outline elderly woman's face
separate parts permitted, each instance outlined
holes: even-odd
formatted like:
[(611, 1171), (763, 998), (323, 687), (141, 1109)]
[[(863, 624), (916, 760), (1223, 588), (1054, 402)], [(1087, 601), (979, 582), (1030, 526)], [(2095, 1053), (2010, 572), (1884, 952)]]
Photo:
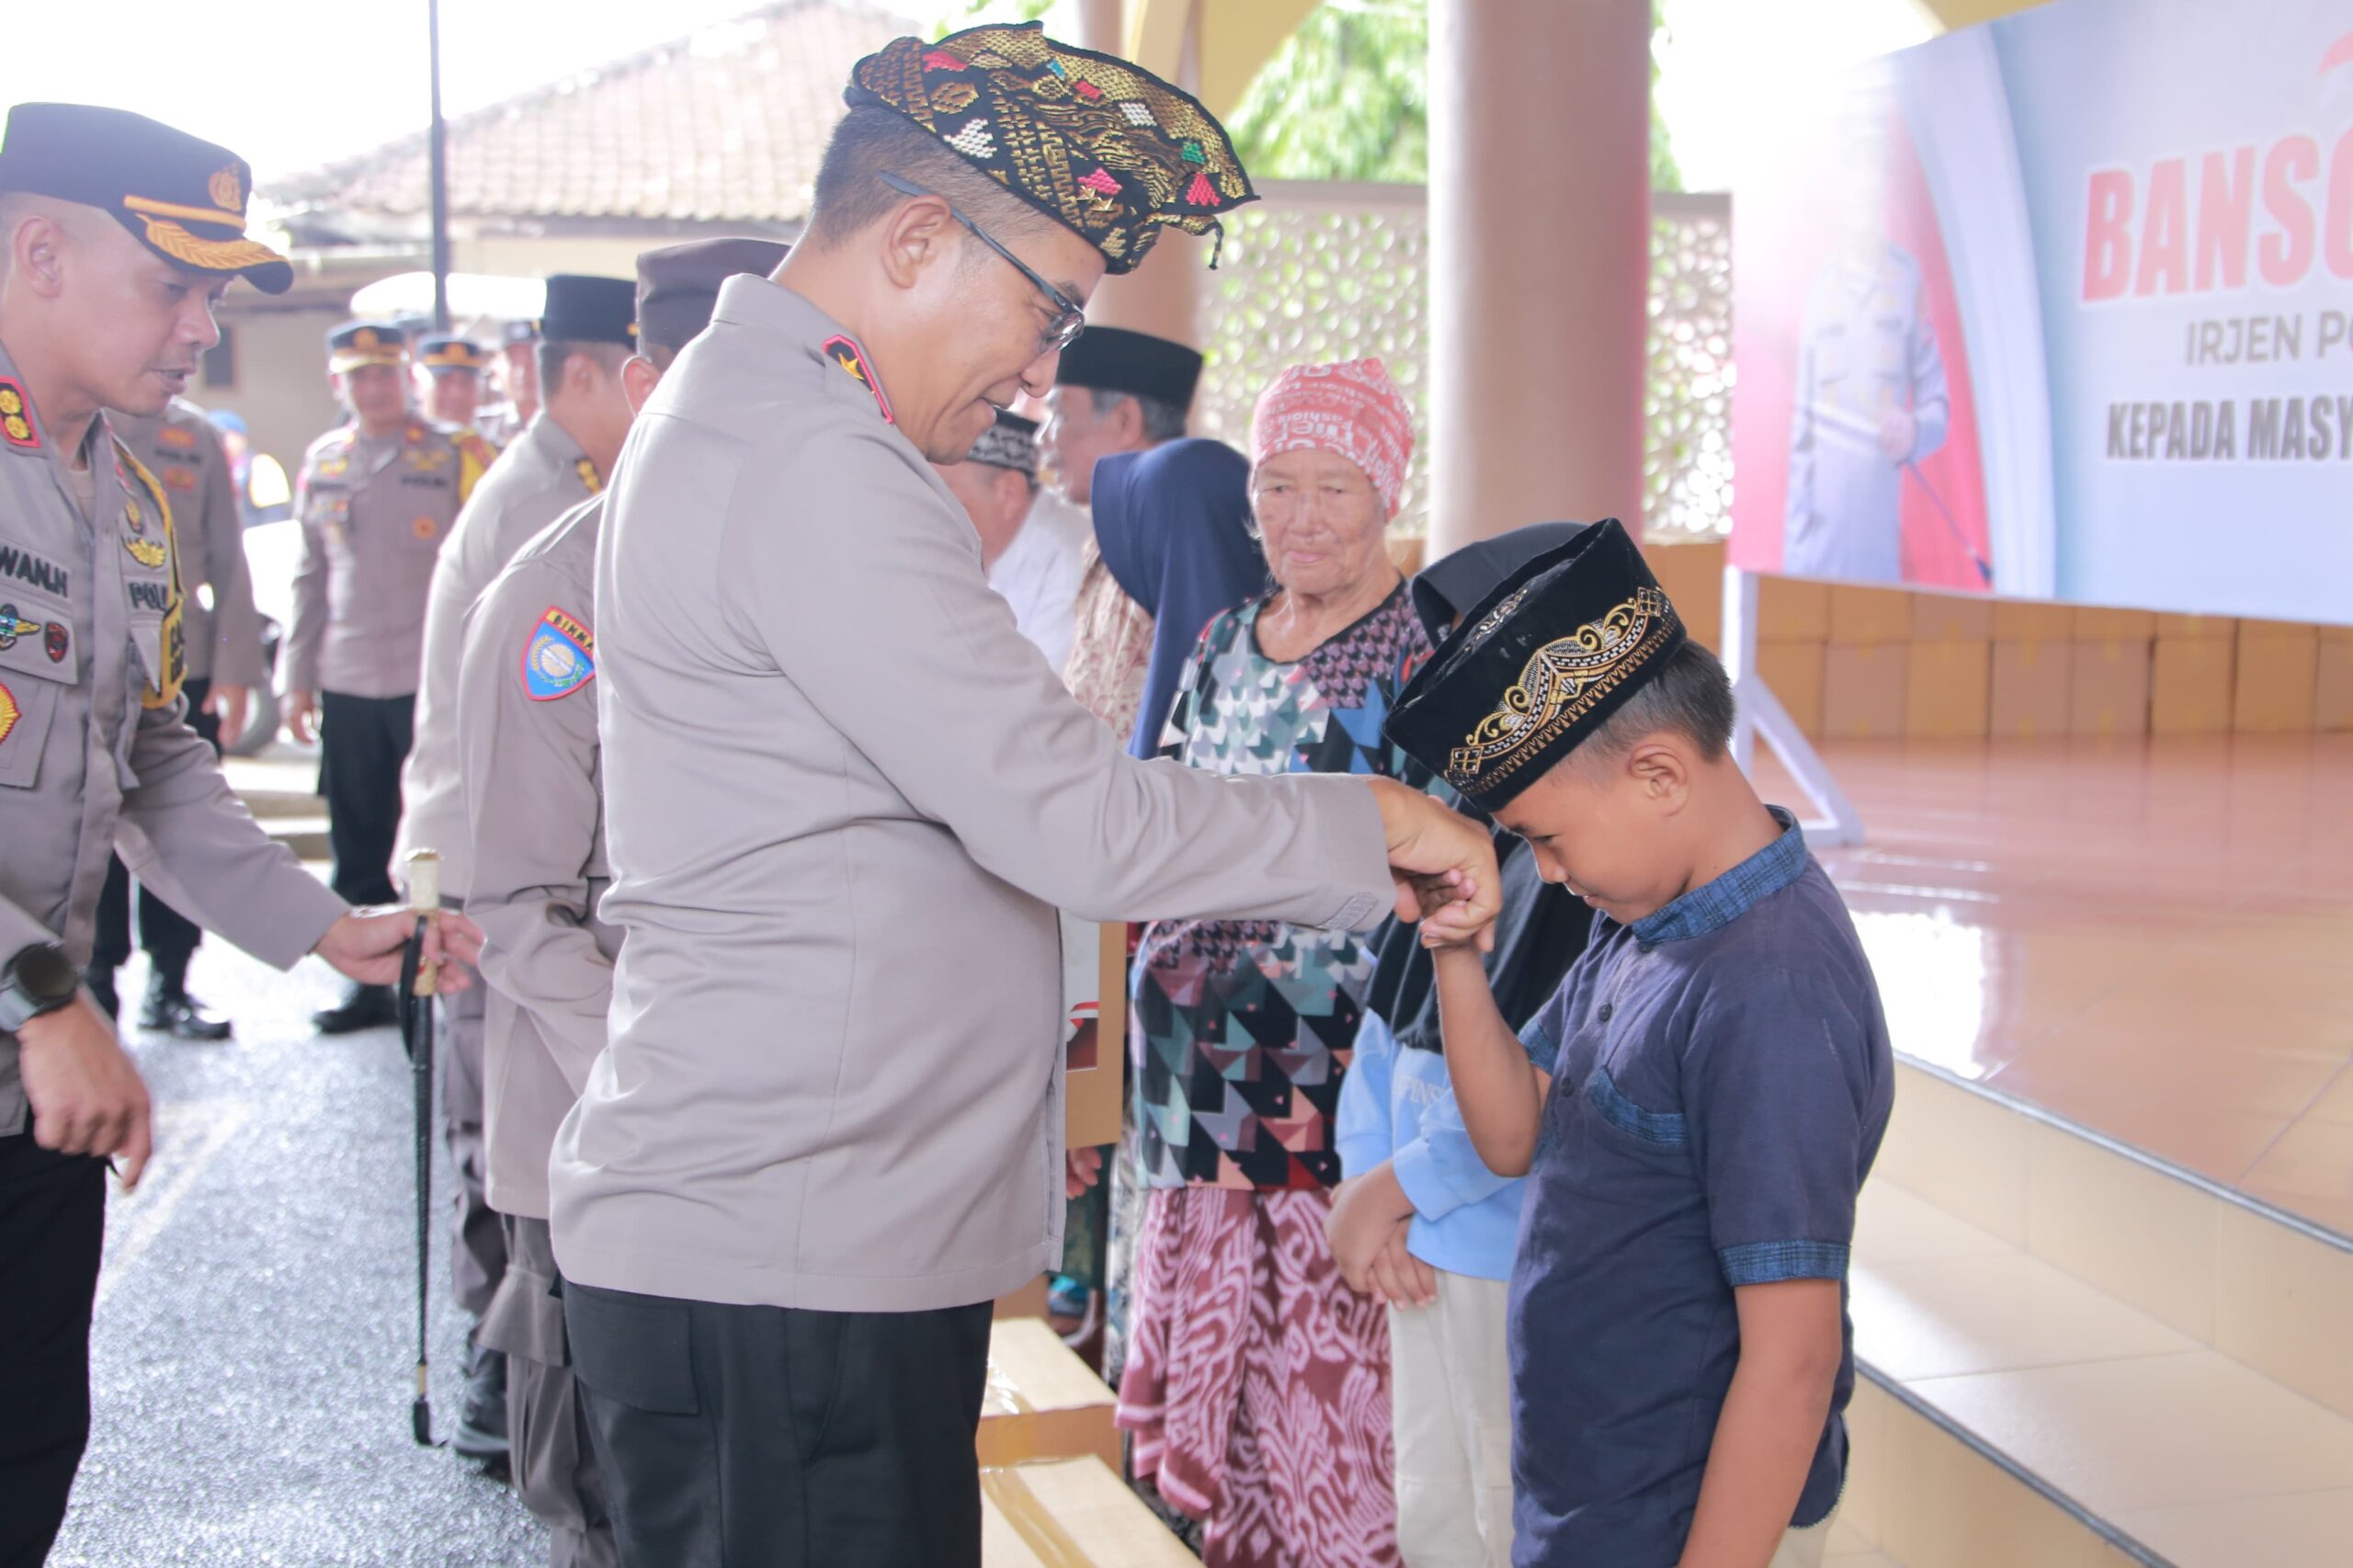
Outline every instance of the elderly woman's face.
[(1391, 569), (1385, 543), (1386, 511), (1378, 491), (1356, 463), (1334, 452), (1313, 449), (1278, 453), (1263, 460), (1252, 475), (1252, 499), (1272, 574), (1285, 590), (1311, 597), (1342, 597)]

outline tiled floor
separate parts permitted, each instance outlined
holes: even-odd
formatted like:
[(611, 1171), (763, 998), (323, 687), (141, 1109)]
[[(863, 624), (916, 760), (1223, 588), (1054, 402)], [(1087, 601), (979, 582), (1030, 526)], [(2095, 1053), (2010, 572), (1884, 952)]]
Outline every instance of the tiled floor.
[[(2294, 1568), (2339, 1562), (2353, 1522), (2353, 1420), (1877, 1175), (1863, 1192), (1851, 1283), (1858, 1358), (2087, 1510), (2184, 1568)], [(1876, 1549), (1855, 1531), (1831, 1544), (1831, 1562), (1942, 1550), (1934, 1524), (1964, 1518), (1986, 1532), (2041, 1530), (2066, 1547), (2054, 1561), (2111, 1561), (2084, 1532), (2005, 1487), (1960, 1498), (1931, 1460), (1945, 1458), (1941, 1449), (1888, 1443), (1881, 1433)], [(1973, 1516), (2002, 1509), (2050, 1517), (2002, 1520)]]
[[(2353, 1235), (2353, 734), (2063, 743), (1859, 743), (1829, 745), (1824, 756), (1865, 821), (1866, 843), (1823, 856), (1845, 892), (1877, 969), (1897, 1048)], [(1769, 759), (1761, 767), (1769, 797), (1805, 808)]]

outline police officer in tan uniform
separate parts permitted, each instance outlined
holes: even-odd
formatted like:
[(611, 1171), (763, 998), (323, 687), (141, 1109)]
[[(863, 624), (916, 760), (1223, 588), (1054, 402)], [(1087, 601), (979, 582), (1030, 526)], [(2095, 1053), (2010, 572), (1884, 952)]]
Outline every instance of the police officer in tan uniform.
[[(505, 1227), (508, 1267), (481, 1332), (484, 1341), (508, 1356), (507, 1405), (515, 1479), (528, 1506), (551, 1528), (554, 1568), (614, 1562), (614, 1539), (568, 1364), (548, 1221), (547, 1164), (555, 1131), (604, 1042), (618, 931), (596, 918), (596, 900), (606, 883), (594, 681), (593, 577), (602, 499), (584, 502), (527, 543), (468, 615), (455, 705), (472, 882), (466, 906), (498, 934), (485, 959), (488, 1195)], [(680, 348), (708, 324), (719, 284), (735, 273), (767, 274), (783, 260), (785, 246), (769, 241), (721, 239), (671, 247), (641, 257), (635, 295), (640, 353), (623, 368), (631, 406), (641, 406)]]
[[(440, 851), (442, 897), (454, 908), (466, 895), (469, 868), (456, 735), (458, 667), (464, 614), (516, 551), (570, 507), (600, 493), (633, 417), (620, 376), (635, 347), (635, 287), (626, 279), (562, 274), (549, 278), (537, 351), (543, 406), (490, 470), (460, 515), (433, 567), (425, 619), (423, 675), (415, 712), (415, 744), (403, 773), (404, 814), (395, 859), (420, 846)], [(483, 1195), (483, 992), (475, 987), (445, 1004), (443, 1100), (450, 1153), (460, 1176), (453, 1265), (457, 1300), (477, 1324), (489, 1305), (506, 1262), (499, 1224)], [(476, 1342), (470, 1355), (468, 1384), (452, 1445), (464, 1457), (490, 1463), (506, 1455), (504, 1358)]]
[[(268, 679), (260, 618), (254, 603), (231, 467), (220, 436), (200, 408), (177, 398), (159, 416), (109, 415), (115, 433), (165, 489), (183, 560), (187, 695), (190, 725), (220, 754), (223, 729), (233, 738), (244, 733), (251, 690)], [(197, 926), (142, 886), (138, 898), (139, 942), (151, 962), (148, 988), (140, 1017), (140, 1027), (195, 1041), (225, 1040), (233, 1028), (189, 995), (187, 972), (202, 934)], [(131, 951), (131, 879), (118, 856), (110, 868), (99, 910), (97, 946), (85, 983), (109, 1014), (119, 1011), (113, 974)]]
[(455, 427), (480, 430), (479, 418), (483, 409), (483, 379), (491, 357), (481, 346), (460, 335), (437, 335), (424, 337), (418, 345), (416, 362), (426, 377), (425, 391), (426, 414), (435, 422)]
[[(314, 951), (354, 978), (381, 983), (395, 977), (410, 916), (356, 914), (268, 839), (231, 793), (208, 746), (187, 723), (184, 692), (187, 581), (165, 489), (110, 433), (103, 409), (160, 415), (218, 337), (210, 310), (235, 276), (278, 292), (292, 282), (286, 261), (244, 235), (249, 168), (228, 151), (123, 110), (28, 103), (11, 109), (0, 151), (0, 1563), (40, 1563), (56, 1533), (88, 1430), (87, 1343), (101, 1248), (108, 1156), (120, 1155), (125, 1186), (137, 1182), (151, 1150), (148, 1094), (109, 1021), (79, 983), (111, 853), (175, 906), (282, 969)], [(435, 929), (470, 939), (471, 926), (444, 920)]]
[(500, 449), (517, 437), (540, 409), (540, 395), (536, 353), (540, 333), (537, 320), (507, 323), (500, 333), (496, 359), (501, 393), (500, 401), (483, 409), (477, 417), (476, 429)]
[[(352, 903), (389, 903), (395, 895), (390, 867), (400, 813), (401, 768), (411, 746), (428, 588), (440, 547), (494, 456), (480, 436), (427, 422), (409, 407), (404, 334), (387, 323), (352, 323), (329, 334), (329, 373), (352, 418), (312, 444), (302, 465), (294, 498), (303, 545), (287, 651), (286, 712), (295, 739), (307, 743), (315, 730), (322, 745), (321, 792), (326, 797), (335, 890)], [(314, 1016), (321, 1033), (336, 1034), (392, 1022), (395, 1006), (389, 988), (355, 983), (342, 1003)]]

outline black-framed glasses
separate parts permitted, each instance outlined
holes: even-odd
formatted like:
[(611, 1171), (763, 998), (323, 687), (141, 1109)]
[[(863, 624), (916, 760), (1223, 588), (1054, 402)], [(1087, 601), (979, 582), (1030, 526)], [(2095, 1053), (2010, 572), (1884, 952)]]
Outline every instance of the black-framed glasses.
[[(1056, 314), (1041, 335), (1041, 352), (1067, 350), (1086, 328), (1084, 306), (1061, 291), (949, 201), (946, 204), (951, 216), (977, 238), (1021, 273), (1053, 305)], [(877, 176), (900, 195), (947, 200), (890, 171), (877, 171)]]

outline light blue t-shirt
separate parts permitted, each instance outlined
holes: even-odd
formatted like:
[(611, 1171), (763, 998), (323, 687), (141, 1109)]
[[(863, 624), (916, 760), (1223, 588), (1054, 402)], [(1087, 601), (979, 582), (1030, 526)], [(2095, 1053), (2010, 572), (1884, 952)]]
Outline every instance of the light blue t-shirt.
[(1355, 1178), (1390, 1160), (1401, 1187), (1416, 1210), (1408, 1228), (1408, 1251), (1435, 1269), (1483, 1278), (1506, 1281), (1511, 1273), (1525, 1180), (1496, 1176), (1481, 1160), (1461, 1120), (1442, 1054), (1397, 1045), (1389, 1024), (1378, 1012), (1367, 1011), (1359, 1023), (1351, 1063), (1340, 1092), (1336, 1141), (1344, 1178)]

